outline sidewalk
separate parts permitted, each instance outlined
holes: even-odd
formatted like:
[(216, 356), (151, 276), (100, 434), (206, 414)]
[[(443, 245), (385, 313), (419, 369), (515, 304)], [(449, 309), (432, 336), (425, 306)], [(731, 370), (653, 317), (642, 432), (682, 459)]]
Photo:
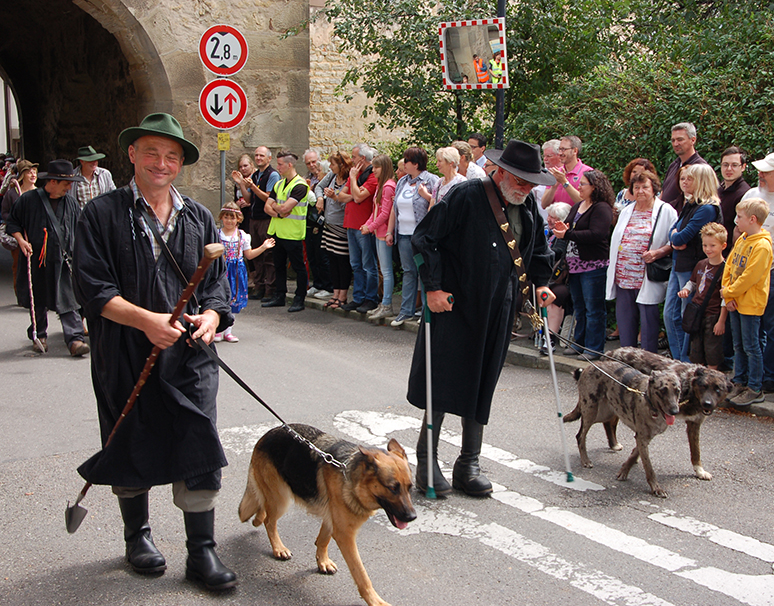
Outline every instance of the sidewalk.
[[(505, 362), (519, 366), (538, 369), (549, 369), (549, 359), (538, 352), (530, 338), (519, 338), (511, 341)], [(379, 325), (388, 325), (393, 318), (370, 320), (363, 314), (355, 312), (347, 312), (337, 308), (333, 310), (324, 308), (326, 301), (307, 296), (305, 303), (307, 309), (312, 309), (328, 313), (334, 313), (355, 321), (364, 321)], [(560, 354), (555, 354), (554, 359), (557, 372), (573, 373), (576, 368), (584, 368), (589, 364), (577, 356), (564, 356)], [(758, 416), (774, 418), (774, 394), (767, 394), (764, 403), (750, 405), (749, 414)], [(400, 327), (393, 330), (405, 330), (414, 333), (418, 332), (419, 323), (415, 321), (407, 321)], [(289, 305), (293, 297), (291, 293), (286, 297)], [(608, 342), (607, 349), (615, 348)]]

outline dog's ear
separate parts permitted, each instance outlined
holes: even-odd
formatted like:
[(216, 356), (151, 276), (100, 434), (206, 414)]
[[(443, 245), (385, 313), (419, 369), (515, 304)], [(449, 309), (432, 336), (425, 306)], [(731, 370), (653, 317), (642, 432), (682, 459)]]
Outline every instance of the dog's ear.
[(401, 445), (393, 437), (389, 442), (387, 446), (387, 450), (407, 460), (407, 457), (405, 452)]
[(364, 448), (364, 447), (359, 445), (358, 448), (360, 452), (365, 458), (365, 463), (367, 468), (372, 469), (376, 469), (376, 455), (378, 452), (371, 449)]

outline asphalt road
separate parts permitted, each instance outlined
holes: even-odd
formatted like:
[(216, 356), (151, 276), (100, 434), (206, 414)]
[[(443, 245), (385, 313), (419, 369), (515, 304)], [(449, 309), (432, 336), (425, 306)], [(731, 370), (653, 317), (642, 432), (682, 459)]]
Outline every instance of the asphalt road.
[[(651, 443), (651, 458), (668, 499), (651, 496), (641, 466), (634, 467), (627, 482), (615, 481), (616, 472), (634, 444), (632, 433), (623, 426), (618, 431), (625, 452), (609, 452), (601, 426), (589, 433), (589, 453), (596, 467), (581, 470), (574, 438), (577, 424), (565, 427), (575, 482), (568, 483), (549, 372), (506, 365), (497, 390), (482, 465), (496, 486), (494, 498), (479, 500), (456, 494), (445, 500), (430, 501), (415, 493), (418, 520), (398, 532), (380, 512), (360, 532), (359, 549), (377, 592), (393, 605), (619, 605), (774, 604), (774, 517), (771, 506), (771, 463), (774, 457), (771, 420), (718, 410), (703, 426), (703, 462), (713, 481), (694, 478), (681, 422)], [(284, 562), (273, 561), (264, 531), (239, 522), (235, 512), (244, 489), (251, 446), (276, 421), (225, 375), (221, 375), (218, 424), (230, 464), (225, 470), (216, 523), (219, 555), (238, 573), (240, 585), (232, 592), (216, 597), (185, 580), (185, 538), (181, 514), (172, 504), (169, 486), (151, 491), (151, 522), (156, 542), (170, 564), (164, 576), (148, 579), (131, 573), (123, 561), (122, 527), (115, 499), (105, 487), (93, 487), (84, 503), (90, 512), (75, 535), (66, 534), (63, 510), (83, 486), (75, 468), (100, 447), (88, 359), (70, 359), (55, 315), (50, 313), (49, 354), (33, 355), (24, 334), (28, 313), (13, 305), (8, 254), (0, 251), (0, 354), (2, 373), (0, 458), (0, 605), (199, 604), (203, 603), (350, 606), (362, 603), (336, 546), (330, 550), (340, 573), (327, 577), (316, 573), (313, 548), (319, 522), (295, 507), (280, 522), (280, 532), (294, 559)], [(218, 347), (223, 358), (289, 422), (304, 422), (353, 441), (383, 446), (393, 436), (413, 453), (421, 414), (404, 400), (415, 334), (310, 310), (290, 315), (283, 309), (264, 310), (253, 303), (239, 316), (234, 330), (241, 342)], [(459, 441), (459, 424), (453, 417), (444, 423), (440, 456), (449, 477)], [(577, 395), (572, 377), (560, 372), (561, 404), (566, 413), (574, 407)]]

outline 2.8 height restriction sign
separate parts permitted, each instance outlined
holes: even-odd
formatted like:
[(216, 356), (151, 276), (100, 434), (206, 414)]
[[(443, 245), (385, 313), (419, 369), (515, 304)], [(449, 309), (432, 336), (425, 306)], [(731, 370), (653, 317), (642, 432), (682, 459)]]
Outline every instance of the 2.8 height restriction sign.
[(220, 76), (228, 76), (236, 74), (244, 67), (248, 57), (248, 46), (244, 35), (237, 29), (228, 25), (220, 24), (208, 28), (202, 36), (199, 43), (199, 55), (202, 62), (208, 70)]

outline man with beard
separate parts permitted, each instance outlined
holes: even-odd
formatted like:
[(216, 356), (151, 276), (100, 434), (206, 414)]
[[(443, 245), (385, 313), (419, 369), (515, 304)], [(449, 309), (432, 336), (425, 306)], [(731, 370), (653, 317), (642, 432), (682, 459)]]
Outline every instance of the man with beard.
[[(547, 284), (551, 274), (553, 257), (546, 240), (543, 221), (538, 212), (533, 189), (536, 184), (553, 185), (556, 179), (542, 167), (539, 146), (512, 139), (504, 150), (486, 150), (486, 156), (497, 168), (489, 179), (468, 181), (453, 188), (441, 202), (435, 205), (416, 228), (412, 240), (432, 317), (433, 475), (436, 494), (443, 497), (453, 489), (441, 474), (437, 461), (438, 438), (444, 414), (451, 413), (462, 417), (462, 448), (453, 470), (453, 487), (473, 496), (485, 496), (492, 492), (492, 485), (480, 471), (479, 462), (484, 426), (488, 422), (493, 394), (505, 359), (515, 312), (519, 309), (527, 287), (527, 276), (536, 286), (539, 299), (544, 292), (548, 297), (540, 304), (546, 306), (555, 299)], [(425, 325), (423, 321), (417, 338), (409, 380), (408, 399), (417, 408), (426, 408), (425, 348)], [(417, 446), (417, 488), (423, 491), (427, 485), (427, 421), (425, 417)]]

